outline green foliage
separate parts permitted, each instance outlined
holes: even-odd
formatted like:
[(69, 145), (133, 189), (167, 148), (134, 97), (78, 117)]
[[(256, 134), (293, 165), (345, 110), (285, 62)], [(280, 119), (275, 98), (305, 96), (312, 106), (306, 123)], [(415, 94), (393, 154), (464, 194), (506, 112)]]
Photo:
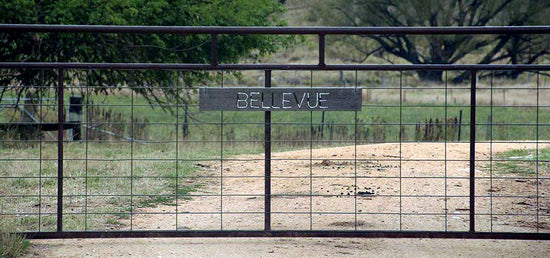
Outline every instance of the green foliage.
[[(112, 1), (96, 0), (85, 1), (75, 0), (60, 1), (0, 0), (0, 8), (2, 12), (0, 23), (23, 24), (121, 25), (198, 26), (263, 26), (284, 25), (279, 17), (283, 10), (282, 5), (273, 0), (215, 0), (207, 1), (185, 0), (116, 0)], [(96, 62), (117, 63), (122, 62), (145, 63), (209, 63), (211, 35), (147, 34), (105, 34), (83, 33), (2, 33), (0, 37), (0, 60), (16, 62)], [(153, 102), (168, 103), (179, 97), (173, 88), (177, 85), (192, 86), (197, 83), (210, 80), (212, 76), (206, 72), (179, 73), (163, 71), (132, 71), (86, 70), (86, 71), (66, 71), (66, 81), (87, 85), (102, 86), (94, 89), (104, 92), (123, 85), (127, 85)], [(261, 55), (273, 52), (281, 46), (289, 42), (289, 38), (265, 35), (239, 36), (221, 35), (218, 40), (219, 63), (232, 63), (244, 57), (257, 58)], [(53, 86), (57, 79), (55, 70), (4, 70), (1, 74), (0, 100), (7, 85), (20, 86), (24, 90), (37, 85)]]
[[(550, 15), (550, 2), (533, 0), (526, 1), (518, 0), (486, 0), (482, 1), (474, 0), (463, 1), (445, 0), (416, 0), (412, 1), (376, 0), (357, 0), (352, 2), (341, 0), (328, 0), (321, 4), (312, 5), (312, 17), (318, 17), (320, 23), (332, 25), (363, 26), (400, 26), (404, 27), (417, 26), (508, 26), (541, 25), (549, 24)], [(483, 35), (479, 36), (465, 35), (442, 35), (426, 36), (404, 35), (371, 35), (366, 36), (378, 44), (362, 44), (355, 41), (351, 42), (368, 56), (377, 53), (377, 48), (382, 48), (384, 51), (414, 64), (450, 64), (460, 62), (465, 62), (485, 64), (496, 62), (518, 64), (522, 63), (531, 64), (536, 62), (548, 54), (549, 45), (548, 36), (544, 35)], [(420, 79), (435, 81), (441, 81), (442, 71), (418, 71)], [(503, 72), (502, 75), (509, 75), (514, 79), (520, 72), (515, 72)], [(466, 74), (461, 74), (455, 78), (455, 82), (459, 82), (465, 78)]]

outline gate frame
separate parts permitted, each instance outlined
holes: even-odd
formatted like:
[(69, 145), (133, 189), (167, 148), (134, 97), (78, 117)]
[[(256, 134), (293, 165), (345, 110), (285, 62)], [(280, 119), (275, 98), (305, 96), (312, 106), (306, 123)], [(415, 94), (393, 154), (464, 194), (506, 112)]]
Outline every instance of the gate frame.
[[(122, 33), (203, 34), (211, 35), (210, 64), (182, 63), (80, 63), (58, 62), (0, 62), (0, 69), (18, 69), (33, 68), (58, 70), (58, 154), (57, 231), (47, 232), (21, 232), (25, 237), (33, 239), (58, 238), (83, 238), (162, 237), (375, 237), (398, 238), (461, 238), (484, 239), (529, 239), (550, 240), (550, 233), (482, 232), (475, 232), (475, 196), (476, 96), (477, 84), (476, 75), (478, 71), (510, 70), (523, 71), (550, 71), (550, 65), (515, 64), (439, 64), (382, 65), (362, 64), (325, 64), (325, 35), (371, 35), (375, 34), (394, 35), (430, 35), (531, 34), (550, 34), (550, 26), (449, 27), (247, 27), (163, 26), (118, 26), (96, 25), (49, 25), (27, 24), (0, 24), (0, 33), (17, 33), (30, 32), (53, 33)], [(440, 70), (447, 71), (458, 70), (470, 72), (470, 129), (469, 186), (470, 195), (469, 231), (381, 231), (357, 230), (271, 230), (271, 111), (265, 111), (265, 169), (265, 177), (264, 230), (170, 230), (156, 231), (152, 230), (136, 231), (63, 231), (63, 129), (65, 125), (65, 115), (63, 111), (64, 73), (68, 69), (157, 70), (212, 70), (216, 71), (235, 70), (265, 70), (265, 88), (271, 87), (271, 70), (359, 71), (395, 71)], [(218, 35), (244, 35), (265, 34), (288, 35), (318, 35), (318, 65), (291, 64), (218, 64)]]

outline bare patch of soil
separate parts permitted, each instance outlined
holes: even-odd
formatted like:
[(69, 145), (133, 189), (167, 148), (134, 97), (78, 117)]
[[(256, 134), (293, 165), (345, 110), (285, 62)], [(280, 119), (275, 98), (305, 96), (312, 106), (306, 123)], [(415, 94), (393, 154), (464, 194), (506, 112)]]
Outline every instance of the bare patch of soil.
[[(462, 231), (469, 229), (469, 145), (465, 143), (416, 143), (392, 144), (380, 144), (283, 152), (272, 154), (272, 228), (276, 230), (331, 230), (439, 230)], [(133, 215), (132, 229), (160, 229), (205, 230), (233, 229), (260, 230), (264, 225), (264, 155), (245, 155), (232, 158), (228, 161), (200, 164), (202, 177), (192, 182), (204, 185), (192, 198), (178, 201), (178, 205), (142, 209), (136, 212), (149, 214)], [(538, 206), (540, 215), (549, 215), (550, 199), (535, 197), (548, 192), (548, 180), (535, 180), (535, 175), (515, 174), (504, 174), (492, 170), (489, 161), (490, 155), (513, 149), (535, 148), (535, 144), (523, 143), (495, 143), (490, 144), (477, 144), (476, 155), (476, 215), (477, 231), (491, 231), (536, 232), (537, 221), (540, 230), (545, 231), (549, 222), (549, 216), (536, 216)], [(177, 211), (179, 216), (163, 214)], [(539, 143), (539, 148), (547, 146)]]
[(251, 238), (193, 239), (172, 238), (168, 239), (79, 239), (57, 240), (34, 240), (32, 249), (28, 257), (42, 256), (47, 257), (240, 257), (369, 257), (478, 257), (482, 256), (493, 257), (547, 257), (550, 253), (550, 241), (478, 240), (446, 239), (329, 239), (310, 238), (292, 239), (281, 238), (275, 239)]

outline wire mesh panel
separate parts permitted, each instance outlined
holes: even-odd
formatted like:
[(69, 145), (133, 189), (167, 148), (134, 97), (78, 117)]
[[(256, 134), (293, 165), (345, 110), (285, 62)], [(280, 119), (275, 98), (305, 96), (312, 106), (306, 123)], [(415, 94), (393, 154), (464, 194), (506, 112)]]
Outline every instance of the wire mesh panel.
[[(543, 152), (548, 149), (547, 140), (548, 132), (544, 133), (546, 112), (547, 108), (544, 102), (543, 92), (546, 87), (539, 73), (533, 72), (526, 76), (527, 81), (511, 85), (503, 85), (492, 76), (485, 81), (483, 88), (477, 90), (484, 95), (478, 100), (482, 106), (483, 113), (476, 118), (479, 122), (477, 133), (482, 143), (480, 148), (485, 154), (479, 161), (483, 173), (477, 177), (476, 184), (480, 190), (477, 196), (478, 218), (479, 224), (477, 229), (481, 231), (504, 231), (547, 232), (547, 218), (545, 196), (540, 191), (544, 184), (544, 175), (547, 171)], [(513, 100), (506, 100), (504, 92), (520, 98)]]
[[(210, 64), (128, 64), (0, 63), (0, 69), (44, 69), (55, 76), (55, 87), (35, 86), (23, 97), (16, 87), (4, 87), (0, 104), (0, 215), (30, 237), (221, 236), (379, 236), (404, 237), (549, 238), (548, 184), (550, 169), (550, 89), (546, 65), (519, 65), (497, 66), (474, 65), (390, 66), (325, 64), (324, 33), (303, 31), (318, 36), (319, 60), (317, 65), (219, 64), (214, 50)], [(200, 110), (198, 88), (243, 87), (294, 89), (352, 88), (361, 90), (361, 109), (344, 111), (324, 110), (262, 111)], [(105, 76), (122, 75), (137, 78), (142, 71), (178, 78), (173, 85), (155, 85), (145, 81), (139, 85), (94, 85), (65, 79), (73, 73), (96, 71)], [(427, 71), (441, 75), (442, 80), (427, 82), (418, 79), (418, 74)], [(526, 70), (517, 80), (502, 79), (502, 73)], [(212, 48), (216, 49), (217, 35), (224, 31), (212, 31)], [(188, 83), (184, 76), (196, 76), (203, 79)], [(462, 74), (461, 81), (450, 80)]]

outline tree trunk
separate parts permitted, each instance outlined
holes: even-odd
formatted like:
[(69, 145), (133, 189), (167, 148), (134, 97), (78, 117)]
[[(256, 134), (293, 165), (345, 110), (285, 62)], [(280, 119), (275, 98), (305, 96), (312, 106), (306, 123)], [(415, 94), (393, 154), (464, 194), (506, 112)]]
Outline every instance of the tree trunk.
[(418, 70), (417, 73), (419, 77), (422, 81), (432, 82), (436, 82), (439, 83), (443, 81), (442, 79), (443, 71), (437, 70)]

